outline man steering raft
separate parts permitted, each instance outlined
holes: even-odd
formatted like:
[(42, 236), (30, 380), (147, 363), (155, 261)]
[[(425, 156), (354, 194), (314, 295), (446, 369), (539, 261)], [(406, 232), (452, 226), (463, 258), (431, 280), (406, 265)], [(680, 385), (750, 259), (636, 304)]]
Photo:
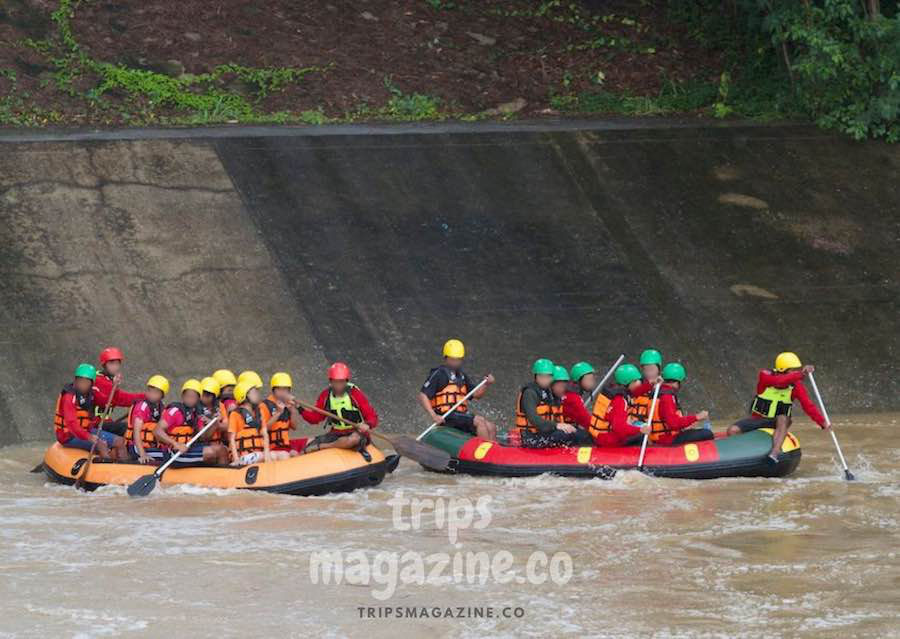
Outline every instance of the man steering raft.
[(824, 430), (830, 429), (831, 425), (823, 416), (811, 400), (802, 380), (816, 369), (811, 365), (804, 366), (798, 356), (792, 352), (782, 352), (775, 359), (774, 370), (763, 369), (759, 371), (756, 392), (751, 404), (751, 415), (738, 421), (728, 428), (727, 435), (732, 436), (762, 428), (774, 428), (773, 445), (767, 459), (771, 465), (777, 464), (782, 445), (792, 421), (791, 416), (794, 401), (799, 401), (805, 413)]

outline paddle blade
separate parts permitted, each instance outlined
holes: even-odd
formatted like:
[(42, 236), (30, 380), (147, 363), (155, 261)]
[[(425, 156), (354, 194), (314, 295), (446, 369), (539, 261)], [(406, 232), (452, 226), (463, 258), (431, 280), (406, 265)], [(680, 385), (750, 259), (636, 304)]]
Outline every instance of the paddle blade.
[(856, 480), (855, 479), (855, 477), (849, 469), (845, 469), (845, 480), (850, 481)]
[(407, 436), (391, 437), (391, 443), (396, 451), (401, 455), (419, 463), (427, 468), (438, 471), (448, 470), (451, 458), (448, 453), (433, 446), (429, 445)]
[(130, 485), (128, 486), (127, 491), (128, 495), (132, 497), (141, 497), (149, 495), (154, 489), (157, 482), (157, 478), (156, 474), (149, 474), (141, 477)]
[(44, 466), (43, 462), (39, 463), (39, 464), (29, 471), (31, 473), (43, 473), (44, 471)]

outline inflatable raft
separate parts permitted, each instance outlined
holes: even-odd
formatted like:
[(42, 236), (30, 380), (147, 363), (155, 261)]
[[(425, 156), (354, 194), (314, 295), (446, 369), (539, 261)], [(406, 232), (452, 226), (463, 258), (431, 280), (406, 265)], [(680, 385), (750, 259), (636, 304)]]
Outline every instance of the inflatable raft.
[[(445, 451), (451, 455), (450, 472), (508, 477), (525, 477), (549, 473), (563, 476), (612, 478), (618, 470), (637, 469), (640, 446), (616, 448), (581, 447), (570, 448), (530, 449), (490, 442), (448, 427), (439, 427), (432, 430), (422, 441)], [(772, 447), (772, 429), (761, 429), (740, 435), (671, 447), (648, 446), (644, 461), (644, 471), (655, 476), (676, 478), (707, 479), (726, 477), (782, 477), (791, 474), (797, 467), (801, 458), (801, 448), (795, 436), (788, 433), (777, 464), (773, 465), (765, 460)]]
[[(239, 467), (223, 466), (211, 466), (180, 468), (172, 467), (164, 473), (161, 481), (163, 485), (188, 484), (213, 488), (242, 489), (303, 496), (318, 495), (335, 492), (347, 492), (380, 484), (386, 475), (396, 468), (399, 458), (395, 455), (386, 456), (377, 448), (371, 445), (367, 448), (372, 460), (368, 462), (356, 451), (337, 449), (327, 449), (284, 460)], [(48, 479), (68, 485), (74, 484), (87, 460), (88, 452), (54, 443), (45, 453), (43, 466)], [(142, 476), (151, 473), (155, 467), (136, 463), (116, 463), (94, 460), (85, 479), (85, 489), (92, 490), (104, 485), (129, 485)]]

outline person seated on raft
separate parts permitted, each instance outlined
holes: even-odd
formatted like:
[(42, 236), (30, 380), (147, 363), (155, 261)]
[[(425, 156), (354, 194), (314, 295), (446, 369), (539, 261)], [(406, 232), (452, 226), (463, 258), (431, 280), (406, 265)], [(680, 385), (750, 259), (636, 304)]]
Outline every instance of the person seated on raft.
[[(468, 411), (468, 401), (464, 402), (449, 415), (442, 417), (445, 413), (468, 394), (469, 390), (478, 385), (461, 369), (465, 352), (464, 344), (459, 340), (450, 339), (444, 344), (443, 351), (444, 363), (431, 370), (427, 379), (421, 388), (418, 398), (420, 403), (432, 421), (437, 424), (442, 424), (489, 441), (496, 441), (496, 426), (484, 417)], [(487, 387), (494, 383), (494, 375), (488, 375), (486, 384), (473, 394), (472, 400), (480, 399), (487, 392)]]
[[(102, 350), (99, 356), (100, 367), (97, 371), (97, 375), (94, 384), (96, 417), (100, 418), (107, 405), (113, 386), (122, 383), (123, 377), (122, 371), (124, 356), (121, 350), (115, 347), (107, 347)], [(141, 393), (128, 393), (121, 388), (117, 388), (111, 406), (116, 407), (130, 407), (137, 401), (144, 399), (145, 395)], [(107, 419), (103, 425), (103, 429), (119, 436), (124, 436), (127, 429), (127, 420), (123, 418), (115, 421)]]
[(273, 460), (286, 459), (297, 455), (299, 451), (292, 449), (290, 441), (290, 431), (297, 429), (300, 424), (301, 417), (295, 397), (291, 394), (292, 388), (292, 378), (287, 372), (276, 372), (271, 376), (270, 383), (271, 393), (262, 401), (262, 406), (269, 436), (270, 452)]
[[(531, 448), (544, 448), (577, 445), (576, 439), (580, 440), (577, 427), (564, 422), (562, 400), (557, 397), (552, 390), (555, 367), (551, 359), (541, 358), (534, 362), (532, 367), (533, 381), (522, 387), (517, 397), (516, 406), (515, 429), (519, 435), (522, 447)], [(564, 389), (567, 383), (560, 379), (560, 385)]]
[(643, 380), (643, 385), (635, 389), (630, 408), (631, 418), (636, 422), (651, 422), (648, 416), (655, 384), (662, 381), (660, 376), (662, 364), (662, 355), (657, 349), (646, 349), (641, 354), (639, 361), (641, 376)]
[(187, 444), (202, 427), (200, 423), (200, 412), (198, 406), (203, 388), (200, 381), (196, 379), (189, 379), (183, 383), (181, 391), (181, 401), (168, 404), (154, 430), (154, 436), (158, 442), (168, 447), (170, 454), (172, 450), (182, 453), (173, 465), (184, 466), (203, 464), (227, 464), (228, 460), (227, 452), (222, 445), (210, 442), (211, 434), (207, 431), (202, 438), (188, 448)]
[(694, 415), (683, 415), (678, 399), (678, 393), (686, 378), (686, 372), (682, 364), (675, 362), (670, 362), (663, 368), (662, 375), (664, 383), (659, 392), (657, 404), (659, 408), (656, 412), (660, 417), (652, 422), (649, 440), (654, 444), (666, 446), (683, 444), (714, 439), (714, 435), (710, 430), (702, 429), (688, 429), (695, 423), (708, 418), (708, 411), (704, 410)]
[[(640, 390), (646, 385), (641, 379), (641, 372), (634, 364), (623, 363), (616, 369), (612, 383), (598, 394), (598, 400), (595, 404), (591, 424), (588, 430), (594, 441), (594, 445), (601, 447), (618, 447), (641, 443), (644, 434), (649, 434), (651, 429), (649, 424), (636, 425), (630, 421), (631, 411), (632, 393)], [(597, 413), (604, 405), (602, 417)], [(600, 396), (604, 398), (604, 402), (599, 401)]]
[(237, 383), (237, 379), (232, 371), (227, 369), (217, 369), (211, 376), (220, 384), (220, 390), (219, 399), (225, 407), (226, 413), (230, 413), (238, 405), (234, 398), (234, 388)]
[(568, 370), (562, 366), (555, 365), (551, 390), (555, 398), (562, 406), (562, 422), (574, 426), (576, 430), (572, 433), (575, 446), (593, 446), (593, 439), (588, 431), (591, 424), (591, 416), (585, 408), (580, 394), (575, 390), (576, 386), (572, 384)]
[(340, 416), (341, 420), (326, 417), (314, 411), (305, 410), (301, 413), (305, 420), (312, 424), (320, 423), (323, 419), (327, 419), (325, 426), (330, 428), (329, 432), (314, 438), (304, 449), (304, 453), (330, 448), (356, 449), (366, 461), (371, 461), (371, 456), (366, 449), (370, 438), (367, 432), (378, 425), (378, 416), (364, 393), (354, 384), (350, 383), (351, 371), (344, 362), (336, 362), (328, 368), (329, 384), (317, 398), (316, 405), (320, 410), (325, 410)]
[(213, 377), (207, 377), (201, 380), (202, 391), (198, 405), (198, 427), (202, 428), (214, 418), (218, 417), (218, 421), (207, 434), (209, 443), (219, 445), (228, 450), (228, 413), (224, 403), (220, 399), (221, 387), (218, 381)]
[(261, 383), (256, 385), (256, 380), (246, 377), (243, 381), (239, 381), (234, 390), (234, 396), (239, 406), (229, 414), (229, 446), (233, 465), (244, 465), (272, 461), (266, 416), (261, 405), (262, 400)]
[(774, 370), (763, 369), (759, 371), (756, 392), (751, 404), (751, 415), (738, 421), (727, 429), (727, 435), (732, 436), (762, 428), (774, 428), (773, 445), (767, 460), (772, 465), (776, 464), (784, 440), (792, 421), (791, 414), (794, 401), (799, 401), (805, 413), (823, 430), (829, 430), (831, 426), (810, 399), (802, 379), (816, 369), (811, 365), (804, 366), (798, 356), (792, 352), (783, 352), (776, 357)]
[(93, 449), (104, 459), (125, 459), (127, 455), (123, 438), (108, 431), (97, 428), (100, 419), (95, 410), (96, 402), (94, 386), (97, 371), (92, 364), (82, 363), (76, 367), (73, 382), (64, 386), (57, 399), (54, 418), (54, 429), (57, 440), (62, 446), (89, 451)]
[(143, 464), (154, 462), (161, 462), (165, 455), (165, 451), (153, 435), (164, 409), (162, 401), (169, 390), (170, 386), (168, 379), (158, 374), (150, 377), (147, 383), (147, 388), (144, 394), (145, 398), (134, 403), (128, 413), (125, 439), (128, 445), (128, 452), (131, 459)]

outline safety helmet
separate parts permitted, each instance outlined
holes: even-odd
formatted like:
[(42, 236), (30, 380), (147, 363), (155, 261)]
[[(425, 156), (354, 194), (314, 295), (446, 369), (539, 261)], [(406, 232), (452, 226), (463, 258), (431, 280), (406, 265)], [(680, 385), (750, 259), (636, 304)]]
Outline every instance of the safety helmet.
[(194, 378), (190, 378), (184, 382), (181, 388), (182, 395), (185, 391), (190, 390), (195, 391), (198, 395), (202, 394), (203, 389), (200, 381)]
[(217, 397), (219, 396), (221, 390), (221, 386), (217, 380), (213, 377), (206, 377), (201, 380), (202, 391), (210, 393)]
[(168, 379), (161, 375), (157, 374), (150, 377), (147, 382), (147, 386), (155, 388), (161, 391), (165, 396), (169, 391), (170, 387), (170, 383)]
[(792, 352), (782, 352), (776, 357), (774, 367), (776, 371), (782, 371), (794, 368), (802, 368), (802, 363), (798, 356)]
[(662, 366), (662, 354), (657, 350), (653, 349), (645, 349), (640, 356), (639, 363), (641, 366), (648, 365), (653, 365)]
[(254, 371), (246, 370), (241, 372), (237, 379), (238, 383), (243, 381), (247, 381), (251, 383), (251, 385), (261, 388), (263, 387), (263, 382), (261, 377)]
[(275, 388), (277, 387), (292, 388), (292, 381), (291, 377), (288, 373), (284, 372), (275, 372), (271, 377), (270, 383), (270, 387)]
[(624, 363), (617, 368), (614, 376), (616, 383), (621, 385), (626, 386), (637, 380), (641, 379), (641, 372), (634, 364), (628, 363)]
[(563, 366), (555, 365), (553, 371), (553, 382), (564, 381), (570, 381), (571, 379), (568, 370)]
[(674, 381), (683, 382), (686, 377), (686, 372), (684, 366), (678, 362), (669, 362), (662, 370), (662, 376), (665, 381)]
[(554, 363), (550, 359), (544, 358), (540, 358), (533, 363), (532, 370), (532, 374), (537, 375), (552, 375), (554, 372)]
[(96, 378), (96, 368), (92, 365), (88, 363), (81, 363), (76, 367), (75, 371), (74, 376), (89, 379), (94, 382)]
[(99, 359), (100, 364), (104, 365), (112, 360), (124, 360), (124, 356), (121, 350), (116, 347), (107, 347), (100, 352)]
[(237, 384), (237, 380), (233, 372), (227, 369), (220, 369), (212, 373), (212, 377), (219, 383), (220, 387), (233, 386)]
[(328, 380), (351, 380), (351, 372), (348, 366), (342, 362), (335, 362), (328, 368)]
[(451, 339), (446, 341), (443, 347), (443, 356), (452, 358), (461, 359), (465, 357), (465, 348), (463, 342), (457, 339)]
[(251, 389), (258, 387), (251, 383), (253, 382), (247, 380), (243, 381), (239, 381), (234, 390), (234, 399), (239, 403), (243, 403)]
[(571, 370), (571, 379), (577, 382), (580, 381), (583, 376), (587, 374), (596, 372), (592, 365), (582, 360), (574, 365)]

